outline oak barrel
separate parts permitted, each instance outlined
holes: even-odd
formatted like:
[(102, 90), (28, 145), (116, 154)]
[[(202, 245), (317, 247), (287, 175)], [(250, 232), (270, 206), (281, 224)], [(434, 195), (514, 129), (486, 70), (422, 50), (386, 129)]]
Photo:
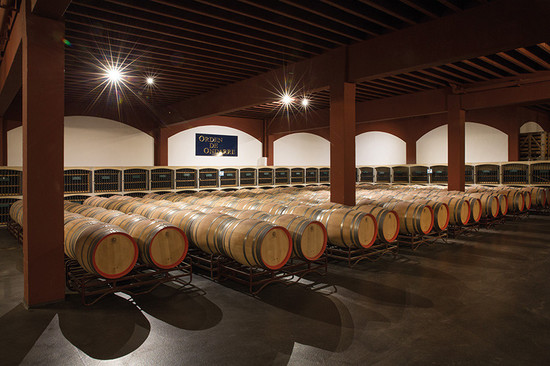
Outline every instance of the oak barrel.
[(167, 222), (160, 220), (150, 220), (138, 215), (123, 215), (115, 218), (112, 223), (119, 226), (129, 233), (135, 239), (139, 249), (139, 255), (141, 262), (161, 268), (165, 269), (172, 268), (181, 263), (187, 254), (188, 246), (187, 237), (181, 229)]
[(293, 255), (299, 258), (311, 261), (318, 259), (325, 252), (327, 241), (327, 233), (326, 229), (321, 222), (308, 219), (302, 216), (288, 214), (277, 216), (271, 216), (266, 220), (272, 224), (284, 227), (288, 230), (292, 238), (293, 246)]
[(384, 207), (397, 212), (400, 222), (400, 233), (405, 234), (428, 234), (433, 228), (434, 217), (432, 208), (428, 205), (405, 201), (390, 201), (385, 204)]
[(76, 260), (87, 271), (101, 276), (107, 278), (118, 278), (123, 276), (132, 270), (138, 258), (138, 248), (133, 238), (127, 233), (117, 226), (104, 223), (94, 219), (82, 217), (76, 219), (73, 213), (69, 213), (69, 217), (64, 226), (64, 242), (65, 254), (69, 257)]
[(216, 213), (211, 213), (203, 216), (199, 220), (195, 220), (191, 222), (189, 230), (191, 242), (206, 253), (213, 254), (222, 254), (223, 252), (221, 237), (226, 226), (231, 223), (238, 220), (233, 217), (228, 215)]
[(292, 253), (292, 240), (287, 229), (261, 220), (253, 219), (247, 219), (243, 220), (236, 220), (225, 226), (223, 230), (222, 240), (223, 248), (223, 254), (246, 266), (259, 267), (272, 270), (276, 270), (284, 266), (289, 259)]
[(355, 209), (361, 211), (371, 214), (375, 217), (378, 225), (378, 238), (384, 241), (389, 243), (395, 241), (399, 233), (399, 219), (397, 214), (395, 211), (389, 210), (379, 206), (371, 204), (363, 204), (355, 207)]
[(345, 209), (326, 210), (317, 218), (326, 228), (328, 237), (328, 241), (332, 244), (342, 247), (357, 248), (368, 248), (376, 241), (378, 229), (376, 220), (373, 215), (351, 209)]

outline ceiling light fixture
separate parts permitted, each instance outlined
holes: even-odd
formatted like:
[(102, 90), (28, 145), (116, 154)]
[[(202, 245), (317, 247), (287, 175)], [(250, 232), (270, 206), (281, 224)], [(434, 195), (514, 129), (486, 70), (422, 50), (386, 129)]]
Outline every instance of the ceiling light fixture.
[(106, 70), (106, 76), (108, 80), (111, 84), (116, 84), (122, 80), (122, 74), (120, 69), (116, 67), (111, 67)]
[(286, 93), (282, 96), (281, 101), (282, 103), (286, 105), (288, 105), (293, 102), (293, 98), (288, 94)]

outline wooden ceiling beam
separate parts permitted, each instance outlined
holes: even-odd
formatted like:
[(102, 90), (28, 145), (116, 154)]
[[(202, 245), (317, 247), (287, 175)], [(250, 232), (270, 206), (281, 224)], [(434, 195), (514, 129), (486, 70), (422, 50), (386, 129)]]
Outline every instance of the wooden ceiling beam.
[(550, 64), (544, 60), (534, 54), (525, 48), (522, 47), (515, 50), (517, 51), (530, 59), (534, 62), (538, 64), (546, 69), (550, 69)]
[[(218, 73), (200, 68), (187, 66), (182, 61), (182, 65), (175, 66), (170, 55), (161, 54), (162, 57), (156, 57), (157, 53), (149, 51), (149, 54), (142, 54), (131, 47), (124, 47), (119, 45), (116, 56), (123, 58), (127, 57), (136, 60), (132, 64), (141, 66), (140, 70), (146, 70), (150, 72), (175, 76), (195, 78), (207, 81), (214, 81), (223, 85), (229, 82), (234, 82), (243, 78), (229, 73), (222, 72)], [(86, 39), (78, 37), (71, 37), (71, 40), (77, 40), (80, 46), (85, 46), (89, 50), (75, 49), (71, 49), (67, 54), (66, 60), (68, 60), (77, 53), (85, 55), (92, 55), (95, 57), (101, 57), (102, 53), (93, 48), (99, 45), (108, 46), (108, 43), (98, 42), (99, 41), (91, 42)], [(150, 61), (154, 61), (154, 69), (151, 69)], [(90, 65), (98, 68), (99, 64)], [(145, 58), (148, 61), (140, 61)], [(193, 74), (188, 74), (190, 70)]]
[[(478, 73), (473, 72), (457, 65), (455, 64), (448, 64), (444, 66), (446, 66), (453, 69), (465, 74), (469, 75), (475, 78), (482, 80), (488, 80), (490, 79)], [(473, 79), (473, 81), (478, 81), (474, 79)]]
[[(430, 75), (429, 68), (538, 43), (550, 38), (550, 29), (547, 25), (547, 21), (550, 17), (550, 2), (545, 0), (525, 0), (522, 6), (518, 8), (516, 0), (499, 0), (439, 19), (380, 36), (351, 45), (347, 49), (341, 48), (261, 75), (226, 86), (170, 106), (171, 115), (166, 119), (173, 123), (226, 113), (260, 104), (272, 98), (273, 85), (284, 80), (285, 70), (293, 70), (293, 79), (300, 80), (307, 85), (306, 89), (311, 90), (325, 89), (331, 83), (331, 75), (348, 69), (347, 81), (360, 82), (421, 70), (423, 74)], [(347, 56), (347, 67), (340, 62), (334, 62), (334, 56), (340, 53), (339, 58)], [(431, 75), (440, 81), (447, 78), (437, 75)], [(448, 39), (453, 39), (453, 47), (449, 47)], [(447, 79), (453, 85), (459, 81)], [(461, 80), (470, 79), (461, 75)]]
[(402, 3), (414, 9), (419, 12), (420, 12), (429, 17), (433, 19), (437, 19), (438, 17), (437, 15), (427, 10), (423, 7), (417, 4), (413, 1), (409, 0), (400, 0)]
[[(540, 0), (525, 0), (520, 7), (515, 0), (498, 0), (432, 21), (424, 23), (349, 46), (349, 80), (355, 82), (446, 64), (544, 42), (550, 38), (550, 28), (547, 24), (550, 14), (550, 1)], [(449, 40), (453, 40), (452, 47), (449, 46)], [(374, 53), (378, 57), (371, 57)]]
[(503, 76), (489, 69), (469, 60), (463, 60), (462, 62), (467, 65), (473, 68), (475, 68), (481, 71), (496, 77), (499, 78)]
[(62, 19), (65, 12), (72, 0), (31, 0), (31, 12), (36, 15), (53, 19)]
[(536, 72), (536, 70), (517, 59), (511, 56), (504, 52), (498, 52), (496, 55), (512, 63), (528, 72), (532, 72), (530, 73)]
[(23, 17), (19, 15), (16, 19), (12, 29), (4, 51), (3, 57), (0, 64), (0, 117), (7, 111), (22, 87), (22, 39), (24, 30), (23, 27)]
[[(387, 8), (388, 4), (386, 4), (383, 6), (373, 1), (369, 0), (360, 0), (362, 3), (387, 14), (406, 23), (410, 25), (414, 25), (417, 23), (412, 20), (398, 13)], [(327, 0), (323, 0), (321, 1), (325, 1)]]
[[(316, 2), (314, 3), (302, 0), (300, 3), (292, 0), (279, 0), (288, 5), (293, 6), (316, 15), (341, 24), (345, 26), (367, 34), (371, 36), (378, 36), (380, 33), (361, 27), (355, 24), (362, 24), (356, 19), (349, 19), (345, 21), (341, 19), (344, 18), (342, 10), (338, 8), (332, 9), (329, 12), (325, 7), (325, 11), (317, 10), (327, 5)], [(364, 15), (360, 18), (381, 27), (392, 30), (396, 30), (398, 29), (370, 17)], [(340, 12), (340, 14), (332, 14), (336, 12)], [(347, 18), (349, 18), (349, 13), (347, 13)]]
[[(172, 51), (176, 60), (182, 57), (188, 62), (196, 63), (198, 65), (216, 70), (225, 69), (238, 74), (244, 70), (253, 73), (265, 72), (268, 68), (259, 66), (255, 67), (246, 66), (230, 60), (221, 60), (213, 61), (213, 58), (207, 58), (203, 55), (198, 55), (196, 49), (189, 48), (186, 43), (173, 41), (169, 36), (163, 35), (163, 39), (159, 41), (159, 36), (148, 32), (140, 32), (139, 38), (148, 40), (153, 43), (149, 46), (150, 43), (143, 43), (148, 47), (158, 47), (165, 44), (164, 49)], [(128, 28), (110, 24), (110, 27), (104, 27), (95, 23), (92, 30), (85, 31), (75, 27), (75, 25), (86, 27), (85, 30), (92, 26), (87, 23), (78, 21), (73, 18), (66, 20), (68, 33), (73, 31), (88, 34), (94, 38), (112, 40), (119, 42), (129, 42), (128, 38), (135, 38), (135, 33), (123, 30)], [(109, 32), (110, 35), (94, 35), (93, 30), (98, 31), (102, 31)], [(119, 34), (119, 37), (111, 37), (113, 33)], [(137, 40), (134, 44), (140, 44)], [(178, 52), (173, 53), (177, 48)], [(179, 56), (184, 53), (186, 56)]]
[(463, 10), (462, 9), (455, 5), (450, 2), (451, 1), (445, 0), (437, 0), (439, 3), (443, 5), (449, 9), (450, 9), (455, 12), (459, 12)]
[(520, 74), (516, 71), (507, 67), (507, 66), (501, 64), (493, 60), (488, 57), (482, 56), (479, 57), (479, 59), (495, 67), (496, 68), (498, 68), (503, 71), (512, 75), (517, 75)]
[(481, 109), (499, 107), (508, 105), (527, 104), (532, 104), (549, 101), (550, 99), (550, 77), (549, 80), (529, 83), (521, 82), (513, 87), (505, 86), (499, 88), (484, 90), (469, 92), (461, 96), (462, 100), (462, 105), (464, 109), (469, 110)]
[(389, 92), (393, 94), (405, 94), (421, 90), (416, 88), (396, 86), (385, 78), (383, 79), (371, 80), (371, 81), (361, 84), (363, 86), (370, 89), (372, 87)]
[[(78, 4), (87, 8), (78, 10), (74, 5), (66, 13), (74, 14), (93, 19), (97, 21), (119, 25), (124, 27), (136, 29), (138, 34), (142, 31), (146, 31), (154, 29), (156, 33), (182, 39), (186, 41), (188, 47), (192, 47), (201, 51), (212, 55), (219, 54), (218, 58), (222, 59), (227, 56), (244, 64), (248, 64), (252, 66), (264, 65), (265, 67), (272, 68), (280, 65), (280, 58), (275, 53), (268, 55), (258, 51), (255, 51), (242, 45), (238, 45), (228, 41), (221, 43), (207, 37), (202, 37), (196, 33), (186, 35), (182, 33), (185, 29), (156, 21), (150, 20), (144, 17), (140, 17), (129, 14), (124, 15), (88, 4)], [(121, 16), (130, 18), (139, 21), (140, 26), (131, 24), (120, 19)], [(149, 23), (149, 28), (144, 28), (147, 23)], [(250, 62), (255, 62), (255, 64), (250, 64)]]
[[(309, 38), (311, 43), (313, 39), (321, 40), (329, 43), (324, 46), (325, 51), (326, 50), (345, 44), (345, 38), (340, 36), (336, 37), (327, 32), (314, 27), (304, 26), (293, 20), (286, 22), (279, 22), (274, 19), (273, 13), (268, 10), (264, 9), (259, 10), (251, 6), (246, 7), (246, 4), (237, 8), (225, 6), (223, 3), (217, 0), (196, 0), (199, 2), (225, 11), (231, 13), (258, 21), (262, 23), (267, 23), (279, 27), (288, 31), (302, 34)], [(289, 38), (299, 42), (303, 42), (303, 39), (294, 39), (290, 34)], [(152, 0), (156, 2), (167, 3), (165, 0)], [(170, 5), (179, 7), (184, 6), (179, 4), (177, 5), (172, 4)], [(230, 16), (221, 19), (233, 18)], [(257, 28), (261, 28), (260, 24)]]
[(388, 78), (392, 80), (395, 79), (402, 80), (405, 82), (411, 83), (416, 85), (420, 85), (426, 89), (433, 89), (437, 88), (438, 84), (440, 86), (446, 87), (446, 84), (439, 82), (420, 77), (421, 76), (416, 76), (412, 74), (402, 74), (398, 75), (395, 75)]
[[(271, 12), (302, 23), (321, 30), (355, 41), (361, 41), (362, 37), (356, 32), (346, 32), (338, 30), (336, 25), (328, 21), (322, 21), (318, 20), (317, 22), (310, 20), (315, 17), (311, 14), (308, 17), (306, 13), (302, 16), (296, 15), (290, 11), (283, 11), (288, 9), (280, 4), (279, 2), (271, 0), (264, 0), (260, 2), (247, 0), (239, 0), (242, 2)], [(300, 27), (296, 28), (300, 30)]]
[[(106, 0), (108, 2), (142, 12), (153, 14), (175, 20), (180, 24), (193, 24), (201, 29), (205, 29), (202, 34), (233, 42), (237, 42), (248, 46), (253, 45), (256, 47), (272, 52), (274, 48), (278, 49), (283, 54), (294, 57), (294, 54), (285, 52), (285, 48), (301, 54), (305, 54), (311, 56), (319, 53), (323, 50), (316, 45), (310, 47), (302, 42), (301, 47), (286, 42), (286, 37), (279, 32), (268, 32), (265, 27), (251, 27), (250, 25), (234, 22), (229, 19), (220, 19), (210, 14), (196, 14), (193, 16), (189, 16), (190, 12), (182, 9), (182, 7), (174, 6), (170, 7), (158, 1), (156, 5), (151, 2), (139, 2), (123, 0)], [(226, 33), (238, 36), (231, 38), (214, 33), (205, 31), (207, 28), (217, 32)], [(240, 28), (241, 29), (228, 27), (229, 23)]]
[(310, 92), (328, 88), (333, 78), (335, 65), (344, 64), (345, 54), (345, 48), (340, 48), (321, 55), (281, 68), (229, 85), (220, 88), (187, 100), (166, 107), (167, 114), (166, 119), (171, 123), (175, 123), (223, 114), (261, 104), (272, 100), (277, 97), (277, 93), (282, 93), (283, 86), (288, 84), (306, 92)]
[(385, 78), (370, 81), (371, 83), (375, 82), (376, 83), (381, 83), (398, 89), (406, 93), (415, 92), (426, 89), (433, 89), (433, 87), (427, 87), (420, 83), (415, 83), (409, 80), (393, 76)]

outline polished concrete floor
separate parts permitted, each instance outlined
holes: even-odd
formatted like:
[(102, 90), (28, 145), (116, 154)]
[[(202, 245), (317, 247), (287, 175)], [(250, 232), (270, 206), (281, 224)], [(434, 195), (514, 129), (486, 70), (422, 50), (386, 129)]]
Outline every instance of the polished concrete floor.
[(370, 263), (364, 262), (351, 269), (341, 264), (330, 264), (328, 274), (317, 287), (271, 285), (254, 298), (230, 286), (218, 284), (195, 275), (192, 289), (180, 289), (164, 286), (147, 295), (131, 298), (113, 295), (90, 307), (81, 306), (78, 296), (68, 294), (66, 302), (39, 309), (25, 310), (22, 304), (22, 250), (4, 230), (0, 230), (0, 365), (93, 365), (106, 363), (119, 365), (485, 365), (550, 365), (550, 216), (531, 216), (470, 235), (448, 243), (421, 247), (415, 251), (402, 249), (397, 259)]

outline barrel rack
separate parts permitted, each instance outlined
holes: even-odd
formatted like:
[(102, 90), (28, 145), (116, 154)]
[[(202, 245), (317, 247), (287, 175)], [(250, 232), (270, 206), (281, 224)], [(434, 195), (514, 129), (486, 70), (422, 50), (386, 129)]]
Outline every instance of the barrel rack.
[(169, 269), (163, 269), (150, 267), (142, 264), (137, 264), (131, 272), (124, 276), (116, 279), (106, 279), (87, 272), (73, 259), (65, 258), (66, 286), (71, 290), (79, 293), (83, 305), (93, 305), (107, 295), (120, 292), (133, 296), (149, 293), (162, 284), (168, 282), (173, 282), (177, 283), (183, 287), (189, 285), (192, 279), (192, 268), (190, 264), (183, 262), (177, 266)]
[(376, 261), (387, 255), (391, 256), (395, 259), (398, 252), (398, 246), (397, 241), (393, 243), (376, 243), (368, 248), (345, 248), (328, 244), (326, 250), (326, 254), (329, 259), (346, 262), (349, 268), (353, 267), (363, 260), (368, 260), (372, 262)]
[(489, 229), (494, 227), (498, 224), (503, 224), (506, 220), (506, 216), (499, 216), (495, 218), (482, 217), (479, 222), (480, 229), (481, 228)]
[(422, 245), (427, 245), (434, 244), (440, 242), (446, 244), (448, 243), (448, 231), (446, 230), (437, 232), (433, 232), (426, 234), (409, 234), (411, 235), (402, 234), (398, 235), (397, 241), (398, 241), (400, 245), (405, 245), (410, 246), (413, 251), (417, 249)]
[(258, 294), (267, 286), (274, 283), (281, 283), (289, 286), (297, 283), (308, 274), (313, 273), (323, 276), (327, 274), (328, 270), (328, 263), (327, 256), (323, 256), (315, 261), (307, 261), (296, 258), (291, 258), (280, 270), (270, 270), (254, 267), (245, 266), (229, 258), (222, 256), (209, 254), (195, 248), (190, 248), (188, 254), (188, 259), (193, 267), (194, 273), (209, 279), (220, 283), (224, 281), (229, 280), (241, 285), (247, 286), (247, 292), (254, 296)]
[[(139, 263), (125, 276), (115, 279), (106, 279), (97, 275), (86, 272), (75, 260), (65, 257), (65, 263), (66, 285), (68, 289), (79, 293), (83, 305), (93, 305), (107, 295), (120, 292), (133, 296), (149, 293), (162, 284), (168, 282), (173, 282), (177, 283), (183, 287), (189, 285), (192, 279), (192, 267), (189, 263), (183, 262), (177, 266), (169, 269), (162, 269), (148, 266)], [(22, 227), (10, 218), (7, 224), (8, 232), (21, 244), (23, 240), (23, 231)]]
[(546, 207), (548, 208), (537, 208), (535, 209), (531, 208), (530, 211), (531, 214), (542, 215), (546, 215), (546, 216), (550, 215), (550, 208)]
[(447, 228), (449, 237), (452, 238), (456, 238), (459, 236), (471, 234), (480, 230), (480, 222), (475, 222), (473, 223), (468, 223), (464, 225), (455, 225), (449, 224)]
[(10, 217), (8, 220), (7, 224), (7, 228), (10, 234), (17, 240), (19, 244), (23, 245), (23, 232), (22, 227), (18, 224)]

